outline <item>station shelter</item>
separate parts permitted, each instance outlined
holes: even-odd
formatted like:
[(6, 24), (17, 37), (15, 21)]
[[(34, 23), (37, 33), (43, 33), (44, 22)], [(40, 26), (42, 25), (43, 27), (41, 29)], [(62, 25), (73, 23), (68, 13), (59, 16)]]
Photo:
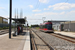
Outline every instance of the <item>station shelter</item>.
[(23, 18), (18, 18), (20, 19), (16, 18), (18, 19), (13, 18), (11, 19), (15, 21), (15, 29), (16, 27), (15, 32), (13, 35), (18, 35), (22, 33), (23, 31), (23, 24), (25, 24), (26, 20)]

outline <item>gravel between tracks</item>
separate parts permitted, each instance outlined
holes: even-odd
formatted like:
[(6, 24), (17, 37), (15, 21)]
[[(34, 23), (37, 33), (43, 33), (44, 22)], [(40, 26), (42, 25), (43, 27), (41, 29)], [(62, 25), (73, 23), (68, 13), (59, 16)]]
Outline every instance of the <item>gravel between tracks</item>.
[(43, 41), (45, 41), (56, 50), (75, 50), (75, 44), (74, 44), (70, 42), (56, 37), (48, 34), (35, 29), (31, 29), (33, 30), (41, 37), (45, 40)]
[(33, 31), (32, 34), (34, 37), (35, 42), (38, 50), (50, 50), (50, 48), (38, 37)]

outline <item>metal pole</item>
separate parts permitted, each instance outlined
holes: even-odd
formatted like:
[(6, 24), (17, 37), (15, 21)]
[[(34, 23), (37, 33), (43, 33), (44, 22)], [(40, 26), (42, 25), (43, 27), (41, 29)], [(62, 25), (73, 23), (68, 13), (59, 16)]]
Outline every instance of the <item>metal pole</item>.
[(9, 17), (10, 15), (9, 22), (9, 38), (11, 38), (11, 24), (12, 12), (12, 0), (10, 0), (10, 13)]
[(17, 20), (18, 18), (18, 8), (17, 10)]
[(44, 24), (45, 17), (42, 17), (43, 22)]
[[(15, 22), (15, 27), (14, 30), (16, 34), (16, 20)], [(15, 11), (15, 19), (17, 19), (16, 16), (16, 8)]]

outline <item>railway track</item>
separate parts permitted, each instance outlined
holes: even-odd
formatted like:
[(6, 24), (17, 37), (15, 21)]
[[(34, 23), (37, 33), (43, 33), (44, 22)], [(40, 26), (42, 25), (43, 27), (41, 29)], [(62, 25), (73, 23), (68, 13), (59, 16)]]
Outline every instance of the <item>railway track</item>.
[[(32, 36), (32, 43), (33, 45), (32, 45), (33, 50), (55, 50), (50, 46), (39, 35), (36, 34), (36, 32), (32, 30), (33, 33), (35, 33), (35, 35)], [(34, 39), (34, 36), (38, 39), (37, 41), (39, 40), (39, 42), (36, 42), (36, 40)], [(40, 49), (39, 49), (39, 45), (41, 45), (40, 47)], [(40, 43), (39, 43), (40, 42)], [(37, 43), (38, 43), (38, 44)], [(43, 45), (43, 46), (42, 46)], [(42, 48), (41, 48), (42, 47)]]
[(34, 38), (32, 34), (32, 31), (30, 29), (30, 33), (31, 43), (31, 50), (37, 50), (37, 49)]
[(9, 29), (4, 29), (6, 30), (0, 30), (0, 35), (1, 35), (5, 34), (9, 32)]
[(51, 33), (47, 33), (53, 36), (63, 39), (72, 43), (75, 43), (75, 38), (73, 38), (66, 36), (60, 34), (52, 33), (50, 34)]
[[(32, 29), (34, 32), (36, 32), (36, 33), (39, 37), (41, 37), (48, 45), (51, 46), (51, 48), (53, 48), (54, 50), (75, 50), (75, 43), (74, 42), (70, 42), (70, 40), (72, 41), (74, 41), (74, 39), (70, 39), (70, 37), (69, 38), (61, 36), (61, 37), (63, 37), (63, 38), (60, 38), (60, 34), (59, 37), (57, 37), (58, 35), (54, 34), (54, 33), (51, 33), (49, 34), (49, 33), (45, 33), (33, 28)], [(65, 38), (66, 38), (66, 39)], [(66, 40), (67, 39), (67, 40)], [(68, 40), (69, 39), (69, 40)]]
[[(3, 29), (5, 30), (0, 30), (0, 35), (2, 35), (8, 33), (9, 33), (9, 29)], [(11, 30), (14, 31), (14, 29)]]

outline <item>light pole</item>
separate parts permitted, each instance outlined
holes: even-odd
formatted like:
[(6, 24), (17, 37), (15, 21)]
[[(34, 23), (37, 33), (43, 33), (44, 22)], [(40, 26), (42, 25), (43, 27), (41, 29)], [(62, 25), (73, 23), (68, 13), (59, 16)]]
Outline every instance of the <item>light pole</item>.
[(42, 17), (43, 22), (43, 24), (46, 17)]
[(27, 31), (28, 29), (28, 20), (27, 22)]
[(10, 16), (9, 21), (9, 38), (11, 38), (11, 24), (12, 12), (12, 0), (10, 0), (10, 10), (9, 14), (10, 12), (9, 18)]

